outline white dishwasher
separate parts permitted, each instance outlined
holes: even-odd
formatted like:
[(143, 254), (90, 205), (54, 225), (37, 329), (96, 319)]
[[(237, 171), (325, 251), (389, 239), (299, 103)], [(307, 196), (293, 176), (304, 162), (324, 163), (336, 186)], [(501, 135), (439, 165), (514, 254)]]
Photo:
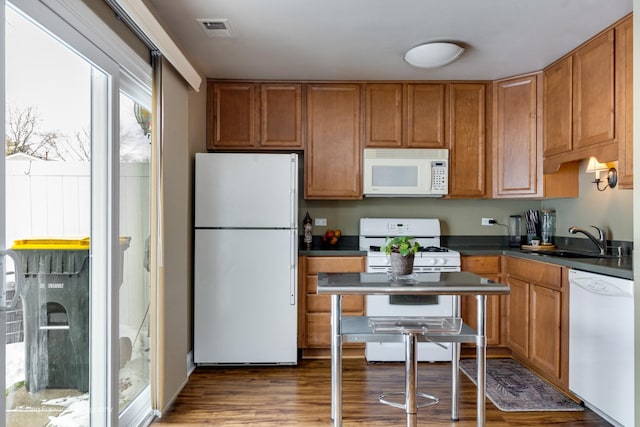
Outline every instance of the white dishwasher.
[(586, 405), (615, 425), (630, 427), (634, 425), (634, 296), (633, 281), (576, 270), (569, 270), (570, 291), (569, 360), (569, 389), (583, 400)]

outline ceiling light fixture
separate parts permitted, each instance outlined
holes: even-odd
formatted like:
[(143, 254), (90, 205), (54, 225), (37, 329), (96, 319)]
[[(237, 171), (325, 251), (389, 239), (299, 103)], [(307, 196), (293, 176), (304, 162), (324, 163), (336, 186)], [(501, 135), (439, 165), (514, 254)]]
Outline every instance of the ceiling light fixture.
[[(599, 163), (595, 157), (590, 157), (587, 167), (586, 172), (589, 173), (595, 173), (596, 179), (591, 183), (595, 183), (598, 191), (603, 191), (607, 188), (615, 188), (617, 184), (617, 170), (613, 167), (611, 167), (605, 163)], [(601, 189), (599, 184), (604, 181), (600, 179), (600, 172), (607, 171), (607, 186)]]
[(408, 50), (404, 56), (404, 60), (411, 65), (421, 68), (437, 68), (448, 64), (459, 58), (465, 50), (464, 47), (452, 42), (432, 42), (416, 46)]

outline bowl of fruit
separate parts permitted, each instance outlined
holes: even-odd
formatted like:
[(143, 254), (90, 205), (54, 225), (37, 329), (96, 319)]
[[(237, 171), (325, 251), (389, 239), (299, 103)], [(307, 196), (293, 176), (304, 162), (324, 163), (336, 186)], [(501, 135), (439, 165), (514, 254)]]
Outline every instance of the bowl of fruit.
[(323, 244), (327, 245), (328, 247), (333, 249), (336, 248), (340, 239), (342, 234), (341, 230), (338, 229), (334, 230), (328, 229), (323, 236)]

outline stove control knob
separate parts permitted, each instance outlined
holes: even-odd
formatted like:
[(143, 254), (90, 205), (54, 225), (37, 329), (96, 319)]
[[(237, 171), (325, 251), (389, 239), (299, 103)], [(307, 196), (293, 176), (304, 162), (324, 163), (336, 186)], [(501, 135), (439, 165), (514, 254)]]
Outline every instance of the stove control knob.
[(444, 258), (437, 258), (437, 265), (445, 265), (446, 261)]
[(434, 258), (429, 258), (425, 259), (425, 264), (428, 265), (435, 265), (436, 263), (436, 259)]

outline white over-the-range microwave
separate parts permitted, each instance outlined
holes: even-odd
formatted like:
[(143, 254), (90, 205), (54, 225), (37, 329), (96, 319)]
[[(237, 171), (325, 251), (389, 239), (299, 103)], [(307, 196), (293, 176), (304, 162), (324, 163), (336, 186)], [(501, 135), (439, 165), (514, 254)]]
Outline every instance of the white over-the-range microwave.
[(441, 197), (448, 194), (448, 149), (398, 149), (390, 148), (372, 149), (368, 148), (363, 151), (363, 195), (368, 196), (389, 197), (393, 196), (408, 197)]

